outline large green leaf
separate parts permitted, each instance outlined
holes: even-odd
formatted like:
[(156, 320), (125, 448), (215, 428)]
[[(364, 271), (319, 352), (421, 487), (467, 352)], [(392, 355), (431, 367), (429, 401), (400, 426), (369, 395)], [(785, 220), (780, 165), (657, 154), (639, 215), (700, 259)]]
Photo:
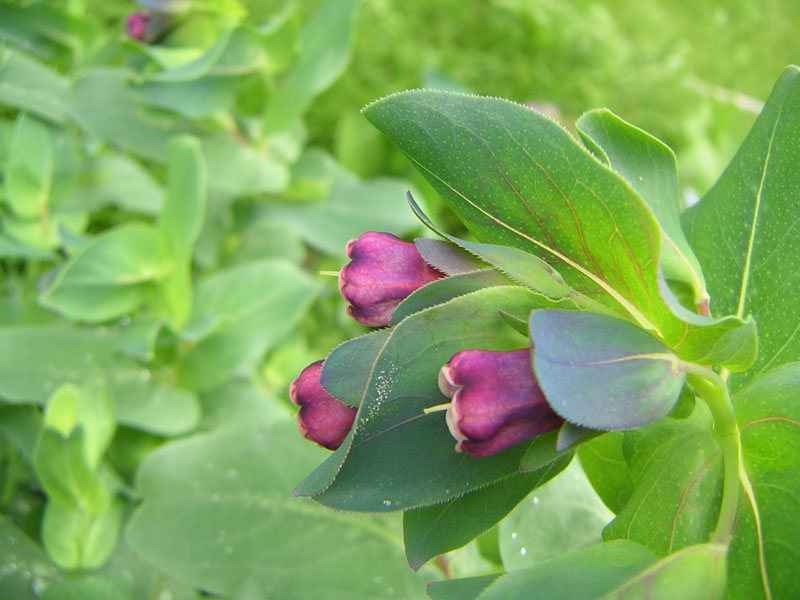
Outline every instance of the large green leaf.
[(533, 473), (513, 475), (498, 482), (446, 502), (428, 507), (407, 511), (403, 514), (404, 537), (408, 562), (415, 570), (432, 558), (462, 546), (489, 529), (506, 516), (529, 492), (560, 473), (569, 463), (572, 457), (568, 456)]
[(139, 470), (138, 489), (144, 501), (130, 519), (126, 532), (127, 541), (142, 557), (175, 577), (214, 594), (240, 598), (249, 597), (338, 600), (421, 597), (424, 581), (411, 573), (403, 560), (400, 533), (385, 523), (366, 516), (355, 517), (327, 510), (291, 496), (291, 485), (325, 453), (302, 439), (293, 424), (285, 423), (280, 426), (244, 425), (168, 444), (147, 457)]
[[(536, 304), (536, 296), (521, 287), (491, 287), (469, 294), (411, 315), (389, 331), (384, 347), (370, 362), (369, 377), (363, 390), (354, 427), (342, 446), (298, 487), (297, 493), (311, 496), (325, 505), (350, 510), (383, 511), (413, 508), (443, 502), (502, 479), (517, 472), (520, 457), (527, 444), (520, 444), (486, 459), (454, 452), (455, 441), (449, 434), (442, 411), (425, 415), (422, 410), (445, 401), (438, 388), (438, 372), (455, 352), (472, 348), (501, 351), (525, 348), (529, 343), (526, 337), (507, 326), (497, 311), (502, 310), (524, 318)], [(345, 368), (334, 374), (328, 366), (327, 377), (350, 378), (350, 370)]]
[[(398, 144), (481, 242), (515, 247), (536, 254), (551, 263), (575, 291), (588, 295), (655, 332), (684, 359), (719, 363), (741, 371), (755, 358), (754, 324), (734, 317), (716, 321), (698, 317), (689, 324), (674, 314), (672, 306), (662, 298), (658, 272), (662, 233), (652, 211), (625, 181), (579, 146), (563, 128), (536, 112), (506, 101), (435, 91), (415, 91), (396, 94), (371, 104), (364, 111), (365, 116)], [(733, 336), (738, 341), (714, 348), (719, 340)]]
[(682, 221), (692, 246), (703, 264), (711, 299), (711, 309), (718, 314), (753, 315), (758, 323), (760, 348), (757, 362), (746, 373), (731, 377), (730, 386), (733, 391), (769, 368), (800, 359), (800, 307), (793, 292), (800, 284), (800, 231), (793, 226), (800, 207), (797, 143), (800, 132), (800, 68), (788, 67), (774, 88), (763, 110), (739, 151), (715, 185), (696, 206), (691, 207), (684, 215)]
[(707, 541), (718, 519), (722, 491), (722, 459), (719, 447), (713, 437), (708, 416), (701, 410), (686, 420), (667, 419), (644, 428), (625, 433), (623, 450), (634, 486), (630, 499), (603, 533), (604, 540), (626, 538), (641, 543), (660, 556), (665, 556), (690, 545)]
[(111, 230), (99, 236), (75, 253), (61, 269), (40, 297), (41, 304), (73, 319), (96, 323), (103, 322), (135, 310), (145, 300), (149, 285), (164, 278), (173, 268), (173, 262), (167, 251), (164, 240), (157, 230), (147, 225), (131, 223)]
[(274, 93), (268, 108), (265, 121), (265, 129), (269, 132), (280, 131), (293, 125), (296, 120), (300, 118), (315, 96), (331, 85), (345, 68), (349, 61), (351, 52), (354, 15), (358, 0), (328, 0), (321, 7), (305, 27), (301, 38), (301, 52), (290, 69), (285, 81)]
[(626, 122), (607, 109), (598, 109), (585, 114), (577, 121), (576, 126), (583, 140), (595, 155), (623, 177), (648, 205), (656, 217), (662, 232), (661, 265), (667, 278), (683, 281), (691, 285), (694, 291), (696, 305), (701, 306), (707, 299), (706, 287), (701, 267), (686, 238), (680, 224), (680, 194), (676, 158), (671, 149), (660, 141), (642, 130)]
[(742, 455), (746, 485), (740, 506), (734, 538), (730, 549), (728, 572), (730, 598), (753, 600), (764, 598), (791, 598), (797, 595), (796, 567), (800, 558), (797, 542), (800, 538), (800, 363), (791, 363), (771, 370), (756, 379), (736, 396), (736, 413), (741, 435)]
[(499, 548), (505, 570), (511, 571), (535, 565), (601, 541), (601, 531), (613, 516), (600, 500), (585, 476), (577, 460), (554, 479), (533, 492), (510, 513), (499, 525)]
[(318, 289), (309, 276), (294, 265), (286, 261), (266, 259), (224, 270), (199, 282), (196, 287), (192, 319), (197, 322), (215, 318), (218, 324), (209, 334), (187, 350), (178, 363), (179, 382), (188, 389), (207, 389), (223, 382), (236, 369), (250, 364), (262, 356), (269, 347), (282, 339), (305, 313)]
[(666, 416), (676, 403), (686, 377), (675, 356), (660, 341), (630, 322), (597, 313), (559, 310), (539, 310), (532, 313), (530, 319), (530, 332), (533, 345), (533, 367), (540, 385), (553, 409), (570, 422), (591, 428), (609, 430), (639, 427)]

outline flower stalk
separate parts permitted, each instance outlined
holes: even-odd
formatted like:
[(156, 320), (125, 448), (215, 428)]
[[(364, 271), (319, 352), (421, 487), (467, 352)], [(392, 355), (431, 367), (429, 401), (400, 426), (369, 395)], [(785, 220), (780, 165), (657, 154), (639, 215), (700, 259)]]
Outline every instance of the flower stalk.
[(722, 451), (723, 465), (723, 492), (718, 521), (711, 538), (712, 542), (728, 545), (731, 541), (734, 529), (740, 488), (740, 437), (733, 407), (726, 384), (719, 375), (710, 369), (692, 364), (683, 364), (684, 369), (688, 372), (688, 381), (710, 409), (714, 422), (714, 436)]

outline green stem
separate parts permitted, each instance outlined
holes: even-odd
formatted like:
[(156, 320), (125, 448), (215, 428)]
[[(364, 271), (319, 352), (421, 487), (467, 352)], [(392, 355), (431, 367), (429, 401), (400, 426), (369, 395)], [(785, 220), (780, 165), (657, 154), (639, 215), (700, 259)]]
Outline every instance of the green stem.
[(739, 480), (740, 438), (733, 408), (726, 384), (714, 371), (698, 365), (683, 363), (683, 368), (688, 374), (688, 381), (708, 406), (714, 420), (714, 435), (722, 451), (723, 465), (723, 493), (718, 522), (711, 539), (715, 543), (729, 544), (733, 534), (738, 503), (740, 485)]

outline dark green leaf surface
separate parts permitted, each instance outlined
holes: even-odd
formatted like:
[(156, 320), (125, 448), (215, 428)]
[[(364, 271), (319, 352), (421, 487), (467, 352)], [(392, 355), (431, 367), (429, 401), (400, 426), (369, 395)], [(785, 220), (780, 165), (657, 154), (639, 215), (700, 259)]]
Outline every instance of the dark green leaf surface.
[[(321, 385), (333, 396), (348, 405), (358, 407), (363, 399), (364, 391), (372, 376), (375, 362), (385, 346), (387, 341), (391, 335), (391, 329), (380, 329), (345, 342), (336, 347), (326, 359), (320, 377)], [(347, 376), (340, 375), (347, 372)]]
[(703, 264), (711, 298), (711, 309), (716, 314), (754, 315), (759, 327), (759, 354), (757, 362), (745, 374), (733, 376), (729, 381), (733, 392), (769, 368), (800, 359), (800, 308), (795, 292), (800, 284), (800, 229), (794, 226), (800, 209), (797, 141), (800, 136), (800, 68), (790, 67), (784, 71), (742, 147), (715, 185), (698, 204), (687, 211), (682, 219), (689, 240)]
[[(469, 294), (412, 315), (392, 329), (382, 350), (374, 360), (353, 430), (340, 448), (298, 487), (297, 494), (312, 496), (321, 503), (340, 509), (370, 511), (385, 511), (413, 508), (443, 502), (502, 479), (517, 472), (520, 457), (527, 445), (521, 444), (490, 457), (480, 459), (454, 451), (455, 441), (449, 433), (442, 411), (424, 415), (423, 410), (446, 400), (437, 387), (439, 370), (455, 352), (471, 348), (505, 351), (527, 347), (529, 340), (506, 325), (496, 310), (502, 309), (513, 314), (526, 314), (531, 310), (532, 294), (521, 287), (493, 287)], [(346, 370), (336, 376), (350, 377)]]
[(412, 574), (403, 560), (401, 540), (392, 528), (367, 516), (352, 516), (325, 510), (305, 500), (291, 498), (291, 484), (325, 454), (301, 438), (291, 422), (279, 427), (245, 425), (210, 434), (201, 435), (164, 446), (146, 458), (138, 474), (138, 489), (144, 501), (130, 520), (125, 537), (136, 552), (171, 575), (211, 593), (240, 598), (247, 597), (342, 600), (421, 597), (424, 580)]
[(736, 397), (736, 413), (741, 434), (742, 456), (749, 486), (742, 498), (733, 542), (730, 549), (728, 573), (730, 598), (753, 600), (764, 598), (782, 599), (795, 597), (798, 591), (797, 568), (800, 556), (797, 542), (800, 538), (800, 422), (800, 363), (791, 363), (771, 370), (756, 379)]
[(533, 346), (533, 367), (541, 387), (554, 410), (570, 422), (591, 428), (609, 430), (639, 427), (663, 417), (672, 409), (684, 384), (685, 374), (679, 368), (676, 357), (658, 340), (630, 322), (595, 313), (557, 310), (539, 310), (531, 313), (530, 330)]
[(578, 456), (586, 474), (594, 489), (609, 509), (616, 514), (623, 510), (630, 498), (635, 488), (631, 472), (623, 452), (623, 442), (625, 434), (621, 432), (609, 432), (596, 439), (589, 441), (578, 450)]
[(706, 298), (706, 288), (701, 267), (686, 238), (680, 224), (680, 196), (676, 159), (671, 149), (660, 141), (637, 127), (626, 122), (607, 109), (598, 109), (584, 114), (575, 124), (584, 142), (595, 155), (623, 177), (648, 205), (653, 212), (662, 230), (662, 245), (660, 259), (666, 278), (683, 281), (690, 284), (694, 290), (696, 306), (702, 304)]
[(424, 508), (407, 511), (403, 514), (404, 537), (407, 559), (412, 568), (416, 570), (431, 558), (462, 546), (489, 529), (502, 519), (530, 492), (561, 472), (569, 463), (572, 457), (564, 457), (536, 472), (514, 475), (495, 483), (444, 503)]
[[(734, 330), (755, 326), (734, 317), (717, 321), (699, 318), (690, 324), (679, 319), (663, 299), (659, 288), (658, 261), (661, 245), (661, 230), (649, 207), (626, 182), (583, 149), (555, 122), (525, 107), (497, 99), (425, 90), (395, 94), (370, 105), (363, 111), (368, 120), (395, 141), (443, 197), (480, 242), (509, 246), (535, 254), (552, 264), (573, 289), (633, 319), (648, 330), (654, 331), (685, 360), (708, 359), (710, 345)], [(713, 355), (714, 362), (740, 370), (750, 365), (746, 361), (720, 352)]]
[(625, 433), (623, 450), (634, 486), (630, 499), (614, 521), (604, 530), (603, 539), (627, 538), (643, 544), (660, 556), (665, 556), (687, 546), (707, 541), (717, 522), (722, 491), (722, 461), (720, 449), (712, 436), (710, 423), (703, 411), (698, 411), (692, 418), (681, 420), (668, 419), (638, 430)]

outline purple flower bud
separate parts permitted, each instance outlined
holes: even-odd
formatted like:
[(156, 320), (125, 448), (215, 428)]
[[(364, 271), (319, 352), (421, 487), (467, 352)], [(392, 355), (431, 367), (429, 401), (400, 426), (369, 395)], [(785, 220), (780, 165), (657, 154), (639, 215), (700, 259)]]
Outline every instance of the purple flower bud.
[(508, 352), (497, 352), (478, 350), (468, 350), (456, 353), (440, 371), (439, 386), (443, 394), (452, 399), (446, 414), (446, 421), (452, 435), (457, 440), (456, 449), (480, 457), (492, 455), (520, 442), (558, 428), (564, 421), (550, 407), (533, 373), (529, 349)]
[(445, 276), (427, 264), (421, 256), (413, 243), (404, 242), (392, 234), (377, 232), (366, 232), (356, 240), (349, 241), (346, 248), (347, 256), (352, 259), (339, 273), (339, 288), (342, 295), (350, 304), (347, 312), (359, 323), (373, 327), (388, 326), (393, 311), (402, 300), (422, 286)]
[(148, 28), (151, 22), (152, 17), (146, 13), (142, 12), (137, 12), (128, 16), (126, 20), (126, 32), (131, 37), (142, 41), (146, 40)]
[(336, 450), (342, 443), (351, 429), (357, 410), (356, 408), (345, 404), (328, 393), (322, 386), (320, 382), (320, 377), (323, 361), (318, 361), (306, 367), (290, 386), (290, 396), (293, 403), (301, 408), (298, 413), (298, 424), (303, 437), (331, 450)]

